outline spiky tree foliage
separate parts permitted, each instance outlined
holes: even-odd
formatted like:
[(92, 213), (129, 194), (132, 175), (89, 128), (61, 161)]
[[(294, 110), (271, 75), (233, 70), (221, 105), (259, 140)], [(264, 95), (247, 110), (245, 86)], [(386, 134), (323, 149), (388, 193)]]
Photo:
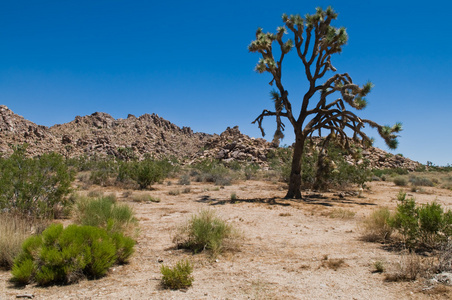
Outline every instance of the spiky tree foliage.
[[(263, 135), (265, 135), (262, 125), (263, 118), (275, 115), (277, 127), (274, 136), (274, 141), (278, 141), (284, 137), (283, 133), (285, 126), (282, 120), (287, 119), (293, 127), (295, 135), (294, 151), (288, 192), (286, 198), (301, 198), (301, 163), (305, 141), (314, 134), (322, 136), (322, 131), (347, 147), (349, 142), (348, 133), (356, 141), (362, 142), (366, 145), (372, 144), (372, 140), (362, 131), (366, 125), (375, 128), (391, 149), (395, 149), (397, 145), (397, 133), (402, 130), (401, 123), (396, 123), (393, 127), (380, 125), (373, 121), (359, 118), (352, 110), (363, 110), (367, 104), (366, 96), (372, 89), (372, 83), (368, 82), (361, 86), (354, 83), (348, 73), (338, 74), (331, 62), (331, 55), (342, 52), (342, 47), (346, 44), (348, 36), (344, 27), (336, 28), (330, 25), (332, 20), (337, 19), (337, 13), (329, 6), (327, 9), (317, 8), (315, 14), (307, 14), (304, 19), (299, 15), (282, 15), (284, 25), (277, 28), (276, 33), (264, 33), (260, 27), (256, 33), (256, 39), (248, 47), (250, 52), (257, 52), (262, 56), (257, 63), (255, 70), (260, 73), (268, 72), (273, 76), (270, 85), (275, 85), (276, 89), (271, 92), (271, 96), (275, 104), (275, 110), (264, 110), (252, 123), (257, 123)], [(300, 112), (293, 111), (289, 95), (282, 82), (282, 67), (285, 56), (295, 49), (297, 56), (301, 59), (309, 86), (302, 99)], [(319, 82), (329, 71), (335, 74), (321, 83)], [(283, 39), (289, 31), (293, 39)], [(327, 100), (331, 96), (339, 96), (334, 100)], [(313, 99), (314, 95), (320, 95), (317, 99)]]

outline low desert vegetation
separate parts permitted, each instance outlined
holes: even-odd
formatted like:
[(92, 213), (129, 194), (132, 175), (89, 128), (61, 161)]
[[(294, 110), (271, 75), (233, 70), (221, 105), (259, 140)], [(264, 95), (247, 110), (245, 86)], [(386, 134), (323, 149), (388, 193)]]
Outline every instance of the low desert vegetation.
[(40, 285), (59, 284), (67, 284), (76, 282), (83, 278), (95, 279), (104, 276), (110, 267), (116, 264), (126, 262), (133, 252), (134, 242), (131, 238), (126, 237), (119, 233), (108, 233), (105, 229), (89, 226), (70, 225), (65, 228), (61, 225), (50, 225), (42, 234), (30, 237), (23, 243), (21, 253), (15, 258), (12, 270), (13, 280), (19, 284), (27, 284), (31, 282), (35, 282)]
[(408, 254), (403, 254), (400, 258), (400, 262), (396, 263), (395, 269), (385, 274), (385, 280), (389, 282), (406, 281), (412, 281), (417, 279), (419, 275), (424, 275), (429, 271), (426, 270), (426, 266), (422, 264), (421, 258), (417, 254), (412, 253)]
[(347, 219), (352, 219), (355, 215), (356, 213), (350, 210), (341, 208), (335, 208), (337, 209), (333, 209), (330, 213), (329, 211), (328, 215), (330, 218)]
[(345, 262), (345, 260), (341, 258), (334, 258), (332, 259), (327, 256), (329, 255), (324, 255), (324, 256), (322, 259), (321, 267), (328, 268), (333, 270), (336, 271), (340, 268), (346, 265)]
[(74, 179), (74, 174), (65, 163), (64, 159), (61, 155), (53, 153), (47, 154), (34, 158), (26, 158), (26, 146), (18, 146), (9, 158), (0, 157), (0, 210), (31, 217), (52, 219), (66, 214), (71, 204), (68, 196), (71, 191), (71, 184)]
[[(323, 156), (319, 156), (319, 151), (315, 145), (306, 143), (304, 153), (311, 153), (302, 160), (301, 172), (302, 180), (302, 188), (325, 191), (332, 188), (341, 188), (352, 185), (364, 186), (365, 182), (372, 181), (372, 170), (368, 166), (368, 162), (364, 161), (360, 164), (352, 165), (345, 160), (345, 156), (353, 154), (353, 156), (356, 161), (363, 158), (358, 150), (353, 150), (354, 152), (347, 151), (336, 145), (330, 144), (325, 151), (328, 153), (327, 157)], [(291, 148), (283, 147), (274, 150), (268, 154), (269, 164), (270, 168), (275, 171), (280, 181), (288, 183), (290, 175), (293, 152)]]
[(403, 187), (408, 185), (408, 182), (406, 178), (400, 176), (393, 178), (393, 181), (396, 186), (400, 186)]
[(141, 202), (148, 203), (152, 202), (154, 203), (158, 203), (162, 200), (160, 198), (146, 194), (141, 194), (139, 195), (134, 195), (132, 198), (133, 201), (136, 202)]
[(364, 240), (371, 242), (382, 242), (384, 243), (390, 240), (392, 234), (394, 229), (390, 224), (393, 214), (387, 207), (383, 207), (376, 210), (371, 213), (368, 217), (363, 220), (361, 227), (363, 233), (362, 236)]
[[(450, 240), (452, 235), (452, 211), (443, 209), (440, 204), (434, 202), (418, 205), (414, 198), (408, 198), (404, 192), (400, 191), (397, 197), (398, 203), (395, 211), (391, 211), (387, 208), (381, 208), (376, 210), (363, 221), (362, 228), (364, 240), (372, 242), (380, 242), (391, 244), (391, 248), (401, 250), (400, 262), (385, 274), (385, 281), (411, 281), (416, 279), (420, 276), (430, 276), (435, 273), (448, 272), (452, 270), (452, 249)], [(429, 253), (430, 260), (422, 259), (417, 253)], [(386, 268), (375, 265), (376, 272), (385, 272)]]
[(381, 208), (375, 211), (363, 221), (363, 238), (368, 241), (379, 242), (390, 241), (394, 231), (407, 249), (438, 249), (452, 236), (452, 211), (448, 210), (444, 211), (440, 204), (434, 202), (421, 205), (417, 205), (414, 198), (407, 198), (406, 193), (400, 191), (397, 197), (398, 201), (397, 207), (395, 212), (390, 212), (388, 208)]
[(98, 157), (94, 156), (91, 158), (82, 157), (78, 159), (71, 159), (68, 163), (79, 171), (89, 171), (88, 183), (103, 186), (117, 186), (144, 189), (148, 189), (154, 184), (162, 181), (178, 170), (178, 162), (173, 159), (162, 159), (158, 160), (153, 158), (148, 157), (142, 160), (122, 160), (112, 157)]
[[(120, 188), (127, 188), (120, 196), (128, 201), (145, 203), (162, 201), (156, 194), (164, 201), (168, 194), (177, 198), (198, 190), (193, 182), (204, 182), (203, 191), (219, 191), (235, 181), (243, 180), (264, 179), (276, 183), (280, 181), (287, 182), (289, 177), (292, 149), (288, 147), (272, 150), (268, 155), (269, 171), (252, 162), (223, 162), (212, 159), (204, 159), (192, 165), (178, 165), (176, 161), (147, 158), (141, 162), (133, 158), (122, 161), (110, 158), (93, 158), (75, 163), (56, 154), (44, 155), (38, 158), (26, 158), (24, 149), (20, 148), (9, 158), (0, 158), (0, 179), (1, 189), (0, 204), (3, 212), (0, 216), (0, 267), (11, 269), (14, 281), (19, 284), (35, 283), (39, 285), (70, 284), (85, 278), (94, 279), (104, 276), (113, 265), (127, 263), (134, 251), (135, 241), (131, 238), (138, 233), (136, 220), (132, 209), (125, 204), (121, 204), (115, 196)], [(398, 197), (398, 205), (394, 212), (385, 207), (375, 211), (361, 224), (364, 240), (376, 242), (392, 243), (395, 249), (408, 249), (414, 252), (427, 251), (436, 255), (437, 261), (432, 272), (451, 271), (451, 247), (448, 241), (452, 233), (452, 213), (443, 209), (437, 202), (417, 206), (414, 200), (401, 193)], [(345, 162), (344, 155), (352, 155), (333, 145), (328, 148), (328, 158), (322, 162), (322, 172), (319, 171), (319, 153), (313, 145), (306, 144), (311, 155), (303, 160), (303, 174), (304, 188), (341, 189), (351, 186), (364, 187), (366, 181), (387, 176), (387, 180), (405, 179), (407, 185), (415, 188), (452, 185), (452, 176), (446, 172), (405, 174), (402, 168), (391, 173), (384, 171), (371, 171), (365, 161), (356, 167)], [(202, 210), (178, 228), (173, 241), (179, 249), (187, 249), (195, 253), (206, 252), (211, 258), (237, 249), (241, 236), (231, 224), (218, 217), (214, 210)], [(185, 259), (172, 266), (162, 266), (162, 286), (172, 289), (182, 289), (191, 286), (193, 266)], [(411, 280), (420, 274), (413, 275), (411, 264), (403, 262), (390, 269), (390, 264), (380, 265), (374, 264), (375, 271), (384, 273), (388, 280)], [(356, 212), (347, 208), (332, 208), (324, 216), (347, 220), (354, 218)], [(320, 266), (334, 270), (346, 266), (344, 259), (325, 259)], [(83, 172), (76, 182), (85, 181), (86, 191), (71, 194), (75, 171)], [(68, 223), (76, 223), (65, 228), (60, 225), (52, 225), (46, 229), (48, 219), (71, 217)], [(160, 185), (169, 175), (176, 189), (164, 187), (166, 191), (162, 192)], [(239, 203), (236, 191), (226, 188), (230, 202)], [(283, 218), (293, 216), (289, 211), (277, 214)], [(115, 186), (113, 195), (110, 189), (92, 185)], [(353, 153), (357, 159), (362, 159), (358, 150)]]
[(19, 215), (15, 215), (7, 213), (0, 213), (0, 268), (10, 269), (13, 264), (14, 258), (20, 253), (22, 244), (25, 240), (33, 234), (42, 232), (45, 228), (47, 223), (45, 220), (33, 219)]
[(76, 202), (74, 213), (75, 218), (75, 222), (81, 225), (85, 225), (98, 227), (106, 229), (109, 232), (131, 232), (136, 225), (137, 220), (135, 219), (133, 211), (127, 204), (121, 204), (117, 202), (114, 197), (107, 197), (93, 198), (80, 197)]
[(187, 288), (191, 286), (195, 278), (192, 275), (193, 267), (188, 260), (182, 260), (177, 262), (175, 266), (172, 268), (168, 266), (162, 265), (160, 271), (162, 275), (161, 284), (162, 282), (163, 287), (175, 290)]
[(385, 270), (384, 262), (380, 260), (373, 262), (374, 272), (379, 273), (383, 273)]
[(209, 159), (205, 159), (192, 165), (191, 176), (194, 177), (196, 182), (211, 182), (217, 185), (222, 186), (226, 186), (231, 185), (234, 179), (235, 175), (234, 171), (228, 168), (222, 163), (217, 160)]
[(212, 255), (217, 255), (221, 253), (225, 250), (231, 250), (238, 247), (237, 242), (239, 236), (236, 230), (232, 226), (217, 216), (213, 210), (202, 210), (197, 214), (192, 216), (183, 226), (179, 228), (173, 240), (176, 244), (178, 248), (188, 249), (196, 253), (198, 253), (206, 250), (210, 251)]

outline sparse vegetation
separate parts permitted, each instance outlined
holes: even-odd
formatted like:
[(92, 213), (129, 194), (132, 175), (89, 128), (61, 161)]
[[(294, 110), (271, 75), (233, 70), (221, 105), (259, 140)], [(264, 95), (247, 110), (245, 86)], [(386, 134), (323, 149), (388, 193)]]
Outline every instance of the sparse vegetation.
[(7, 269), (11, 269), (15, 257), (20, 253), (22, 244), (24, 241), (34, 233), (39, 233), (45, 229), (46, 222), (38, 219), (27, 218), (20, 215), (14, 215), (7, 213), (0, 213), (0, 267)]
[(225, 249), (236, 246), (234, 239), (237, 238), (237, 234), (233, 227), (218, 217), (213, 210), (202, 210), (196, 215), (192, 216), (190, 220), (183, 226), (179, 230), (174, 239), (174, 241), (178, 247), (192, 250), (195, 254), (205, 250), (210, 250), (214, 255), (219, 254)]
[(389, 240), (393, 231), (395, 231), (400, 235), (405, 246), (409, 249), (421, 248), (438, 249), (452, 234), (452, 211), (444, 212), (440, 204), (434, 202), (425, 204), (417, 207), (414, 198), (407, 198), (404, 192), (400, 191), (397, 197), (399, 202), (395, 213), (393, 214), (386, 208), (381, 208), (375, 211), (363, 221), (363, 238), (368, 241), (378, 241), (385, 242)]
[(147, 203), (148, 202), (159, 203), (161, 201), (160, 198), (145, 194), (140, 194), (142, 195), (134, 195), (132, 198), (134, 202), (143, 202)]
[(401, 176), (394, 178), (393, 181), (396, 186), (400, 186), (403, 187), (408, 185), (408, 181), (403, 177), (399, 177)]
[(390, 282), (405, 281), (412, 281), (416, 279), (423, 271), (423, 267), (419, 256), (415, 254), (406, 254), (401, 256), (401, 260), (397, 265), (395, 270), (386, 274), (385, 275), (385, 280)]
[[(344, 187), (352, 184), (356, 184), (362, 186), (368, 181), (372, 180), (372, 172), (368, 166), (368, 163), (363, 161), (363, 163), (354, 165), (349, 164), (344, 157), (350, 153), (331, 143), (325, 150), (328, 154), (321, 164), (322, 168), (319, 168), (319, 152), (314, 144), (307, 143), (305, 147), (304, 153), (310, 153), (303, 158), (301, 169), (302, 188), (311, 189), (326, 190), (332, 188)], [(269, 165), (278, 175), (280, 181), (287, 182), (289, 181), (291, 166), (292, 149), (283, 147), (275, 150), (269, 153)], [(357, 153), (355, 158), (360, 158)]]
[(345, 209), (341, 208), (335, 208), (337, 209), (333, 209), (329, 214), (330, 219), (331, 218), (348, 219), (352, 219), (355, 215), (356, 213), (350, 210)]
[(426, 186), (430, 187), (434, 186), (434, 185), (433, 181), (426, 177), (410, 176), (409, 180), (412, 185), (415, 186)]
[(390, 223), (391, 221), (392, 215), (389, 209), (385, 207), (376, 210), (372, 212), (369, 216), (365, 218), (362, 224), (362, 236), (364, 240), (371, 242), (387, 242), (390, 238), (392, 234), (393, 229)]
[(83, 163), (79, 163), (79, 168), (90, 172), (89, 179), (90, 183), (105, 186), (112, 186), (116, 185), (130, 187), (134, 187), (138, 186), (141, 189), (148, 189), (151, 185), (161, 181), (169, 176), (176, 168), (177, 163), (167, 159), (158, 160), (147, 157), (141, 161), (135, 160), (119, 160), (113, 157), (109, 156), (103, 158), (95, 156), (91, 158), (79, 159), (83, 161)]
[(176, 290), (177, 289), (181, 289), (186, 288), (191, 286), (195, 278), (192, 275), (193, 267), (188, 260), (183, 260), (178, 262), (173, 268), (163, 265), (161, 266), (160, 271), (162, 275), (162, 285), (167, 288)]
[(171, 190), (167, 193), (172, 196), (176, 196), (180, 194), (180, 190), (176, 189), (172, 190)]
[(191, 166), (193, 169), (191, 173), (195, 178), (195, 181), (200, 182), (212, 182), (220, 186), (226, 186), (231, 185), (233, 178), (232, 172), (225, 165), (218, 161), (209, 159), (205, 159)]
[(190, 185), (191, 181), (190, 183), (190, 176), (188, 174), (184, 174), (180, 176), (178, 183), (180, 185)]
[(373, 266), (375, 270), (375, 272), (379, 273), (383, 273), (385, 270), (384, 263), (381, 261), (379, 260), (374, 262)]
[(336, 271), (341, 267), (345, 265), (345, 263), (344, 259), (334, 258), (336, 259), (331, 259), (326, 255), (325, 255), (322, 260), (322, 262), (321, 266), (327, 268), (332, 269), (335, 271)]
[(235, 201), (239, 198), (237, 198), (237, 195), (234, 191), (232, 194), (231, 192), (230, 199), (231, 201)]
[(81, 197), (76, 203), (75, 219), (78, 224), (99, 227), (103, 228), (110, 232), (123, 232), (130, 231), (135, 226), (136, 222), (132, 209), (126, 204), (119, 204), (110, 197), (93, 198), (85, 198)]
[(291, 216), (292, 216), (292, 214), (287, 212), (288, 213), (281, 213), (278, 215), (284, 217)]

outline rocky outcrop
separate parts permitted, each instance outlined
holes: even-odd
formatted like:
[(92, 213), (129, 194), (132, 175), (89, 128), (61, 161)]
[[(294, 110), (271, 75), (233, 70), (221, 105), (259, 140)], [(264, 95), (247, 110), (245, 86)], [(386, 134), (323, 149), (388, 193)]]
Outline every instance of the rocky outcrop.
[(7, 155), (11, 154), (13, 151), (11, 145), (17, 145), (26, 143), (33, 146), (27, 149), (29, 155), (32, 156), (55, 150), (53, 146), (56, 141), (54, 136), (49, 131), (47, 127), (39, 125), (27, 120), (21, 116), (14, 113), (6, 105), (0, 105), (0, 154)]
[(220, 159), (226, 162), (229, 162), (235, 160), (262, 163), (267, 161), (267, 153), (276, 146), (261, 138), (250, 138), (249, 136), (242, 134), (239, 130), (238, 125), (232, 128), (228, 127), (224, 132), (219, 135), (215, 135), (208, 140), (204, 145), (204, 150), (199, 153), (196, 157), (196, 159), (211, 158)]
[[(188, 163), (198, 161), (205, 158), (220, 159), (227, 163), (234, 161), (246, 161), (266, 165), (269, 152), (278, 146), (261, 138), (253, 138), (241, 133), (238, 127), (228, 128), (222, 133), (212, 135), (204, 133), (193, 132), (190, 127), (180, 127), (155, 114), (145, 114), (139, 117), (129, 114), (126, 119), (116, 119), (107, 113), (97, 112), (87, 116), (76, 116), (74, 120), (68, 123), (53, 126), (49, 128), (33, 123), (14, 113), (5, 106), (0, 105), (0, 154), (9, 155), (13, 151), (11, 146), (26, 143), (30, 145), (27, 150), (30, 157), (53, 151), (69, 157), (76, 157), (82, 155), (97, 155), (104, 156), (111, 155), (122, 159), (141, 158), (147, 155), (158, 157), (168, 157), (172, 156)], [(420, 164), (399, 155), (393, 155), (377, 148), (370, 147), (361, 151), (361, 159), (357, 161), (350, 155), (345, 159), (353, 164), (368, 160), (373, 168), (405, 168), (411, 170), (416, 169)], [(320, 138), (316, 138), (313, 143), (320, 143)]]
[[(406, 169), (412, 171), (416, 170), (421, 164), (420, 163), (404, 157), (398, 154), (396, 155), (391, 154), (379, 148), (372, 147), (361, 151), (362, 159), (357, 161), (358, 164), (363, 162), (365, 160), (369, 161), (371, 167), (378, 169), (388, 169), (401, 168)], [(350, 157), (348, 157), (348, 161), (353, 164), (353, 159)]]
[(199, 151), (199, 147), (209, 139), (210, 135), (202, 133), (195, 133), (188, 127), (179, 127), (155, 114), (145, 114), (137, 118), (129, 114), (127, 119), (115, 119), (108, 114), (98, 112), (82, 117), (78, 116), (72, 121), (65, 124), (52, 126), (49, 130), (60, 141), (59, 152), (66, 151), (68, 156), (78, 156), (84, 154), (90, 155), (94, 153), (102, 155), (111, 155), (123, 158), (128, 155), (140, 158), (147, 154), (160, 157), (165, 156), (174, 156), (178, 158), (190, 157)]

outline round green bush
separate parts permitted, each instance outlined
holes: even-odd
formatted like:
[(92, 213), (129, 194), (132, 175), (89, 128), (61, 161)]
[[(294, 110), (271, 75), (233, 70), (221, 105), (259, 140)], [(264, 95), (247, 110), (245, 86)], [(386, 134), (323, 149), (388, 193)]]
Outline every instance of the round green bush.
[(89, 226), (70, 225), (66, 229), (60, 224), (50, 226), (40, 235), (31, 237), (23, 243), (22, 251), (15, 260), (12, 271), (13, 278), (16, 282), (24, 284), (35, 281), (40, 285), (46, 285), (58, 283), (66, 284), (75, 282), (84, 277), (92, 279), (104, 276), (113, 264), (126, 262), (133, 252), (134, 241), (120, 233), (109, 234), (105, 229)]

